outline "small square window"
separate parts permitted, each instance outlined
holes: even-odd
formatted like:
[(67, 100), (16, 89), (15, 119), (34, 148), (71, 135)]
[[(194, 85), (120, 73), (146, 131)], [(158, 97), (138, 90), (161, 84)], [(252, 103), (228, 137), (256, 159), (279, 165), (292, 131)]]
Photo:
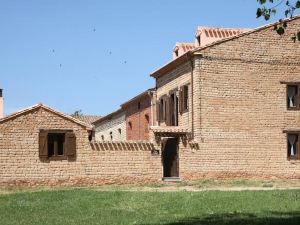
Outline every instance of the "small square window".
[(39, 133), (39, 154), (40, 158), (57, 159), (67, 159), (67, 157), (75, 157), (76, 155), (76, 137), (74, 132), (70, 130), (45, 130), (41, 129)]
[(113, 140), (113, 134), (114, 133), (110, 132), (110, 138), (112, 142)]
[(65, 138), (65, 134), (63, 133), (49, 133), (48, 136), (48, 155), (49, 157), (56, 156), (64, 156), (64, 150)]
[(292, 110), (299, 109), (299, 85), (287, 85), (287, 109)]
[(287, 136), (287, 155), (289, 159), (299, 159), (299, 133), (288, 133)]

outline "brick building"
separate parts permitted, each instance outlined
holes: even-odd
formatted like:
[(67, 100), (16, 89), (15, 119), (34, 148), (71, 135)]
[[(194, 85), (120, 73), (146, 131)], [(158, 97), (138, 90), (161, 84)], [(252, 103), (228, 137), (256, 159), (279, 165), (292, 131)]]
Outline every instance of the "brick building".
[(126, 125), (125, 112), (123, 109), (119, 109), (115, 111), (93, 122), (95, 133), (95, 139), (98, 141), (125, 141), (126, 139)]
[[(300, 16), (286, 20), (288, 27), (284, 35), (278, 36), (273, 28), (275, 23), (251, 30), (242, 30), (205, 28), (201, 34), (197, 30), (194, 47), (185, 48), (186, 44), (178, 45), (179, 49), (173, 60), (151, 74), (156, 80), (156, 89), (145, 92), (124, 104), (122, 108), (98, 122), (106, 120), (110, 117), (115, 121), (119, 119), (124, 139), (116, 140), (115, 136), (102, 139), (100, 133), (100, 141), (89, 141), (93, 126), (40, 104), (0, 119), (0, 184), (90, 184), (144, 182), (156, 182), (162, 179), (169, 180), (189, 180), (203, 177), (242, 178), (300, 178), (300, 42), (294, 43), (291, 38), (300, 26)], [(141, 139), (149, 137), (150, 141), (126, 141), (126, 124), (131, 121), (138, 125), (140, 132), (130, 132), (130, 139)], [(212, 36), (212, 40), (201, 40), (203, 32), (207, 36)], [(113, 122), (109, 129), (120, 129)], [(148, 137), (145, 126), (151, 124)], [(149, 113), (149, 120), (145, 118)]]
[[(156, 125), (152, 127), (157, 145), (162, 151), (163, 177), (190, 179), (204, 176), (223, 177), (275, 177), (300, 178), (300, 141), (299, 137), (300, 125), (299, 114), (300, 54), (299, 42), (294, 43), (291, 38), (300, 26), (300, 16), (287, 20), (288, 28), (285, 34), (280, 36), (273, 30), (274, 24), (267, 25), (256, 29), (237, 32), (227, 37), (221, 29), (210, 28), (208, 33), (225, 36), (217, 40), (208, 41), (204, 46), (200, 45), (177, 56), (170, 62), (150, 75), (156, 79), (156, 93), (155, 97)], [(202, 39), (196, 36), (196, 42), (203, 43)]]
[(152, 182), (158, 181), (158, 177), (160, 177), (160, 157), (151, 153), (152, 146), (150, 143), (146, 144), (120, 146), (106, 143), (102, 145), (89, 141), (89, 137), (92, 130), (92, 126), (72, 117), (52, 109), (44, 105), (39, 104), (10, 115), (0, 119), (0, 185), (87, 185), (113, 183)]
[(93, 124), (95, 128), (95, 139), (98, 141), (135, 141), (150, 140), (150, 126), (153, 125), (152, 116), (153, 111), (152, 104), (152, 97), (154, 90), (153, 88), (147, 90), (124, 103), (123, 103), (119, 109), (98, 120), (96, 120)]
[(126, 128), (127, 140), (149, 140), (149, 135), (150, 127), (152, 124), (152, 115), (151, 117), (152, 111), (151, 113), (152, 107), (152, 96), (154, 89), (149, 89), (123, 104), (121, 106), (124, 111), (125, 111), (126, 119)]

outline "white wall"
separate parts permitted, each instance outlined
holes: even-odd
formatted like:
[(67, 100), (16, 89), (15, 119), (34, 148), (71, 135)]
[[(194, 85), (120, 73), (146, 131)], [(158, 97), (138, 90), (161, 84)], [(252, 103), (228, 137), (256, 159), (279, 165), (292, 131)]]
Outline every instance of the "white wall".
[[(103, 141), (102, 136), (104, 137), (104, 141), (111, 141), (111, 137), (110, 132), (112, 132), (112, 137), (113, 137), (112, 141), (125, 141), (126, 139), (126, 127), (125, 112), (121, 112), (120, 114), (115, 115), (110, 119), (105, 120), (97, 124), (95, 124), (95, 140), (98, 141)], [(121, 130), (121, 134), (120, 135), (119, 129)]]

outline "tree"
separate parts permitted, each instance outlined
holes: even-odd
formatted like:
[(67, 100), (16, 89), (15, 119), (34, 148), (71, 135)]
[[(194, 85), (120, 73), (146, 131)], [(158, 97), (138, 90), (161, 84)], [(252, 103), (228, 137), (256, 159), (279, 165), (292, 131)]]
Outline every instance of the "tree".
[(77, 110), (72, 114), (70, 115), (73, 117), (78, 117), (83, 115), (82, 110)]
[[(277, 8), (278, 10), (279, 6), (284, 5), (284, 14), (286, 18), (293, 18), (294, 15), (296, 11), (300, 9), (300, 0), (257, 0), (257, 2), (262, 6), (258, 8), (257, 9), (257, 13), (256, 11), (257, 18), (262, 17), (267, 21), (273, 16), (277, 13)], [(274, 29), (279, 35), (283, 35), (288, 26), (286, 22), (284, 20), (280, 19), (278, 24), (274, 25)], [(296, 40), (300, 41), (300, 29), (299, 27), (299, 31), (296, 32), (292, 38), (292, 39), (295, 43)]]

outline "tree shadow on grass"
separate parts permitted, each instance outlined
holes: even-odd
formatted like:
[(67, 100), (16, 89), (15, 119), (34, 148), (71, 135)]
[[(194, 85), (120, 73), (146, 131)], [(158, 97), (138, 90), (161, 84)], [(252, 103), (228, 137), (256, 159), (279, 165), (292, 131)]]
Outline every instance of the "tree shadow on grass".
[(176, 222), (162, 223), (165, 225), (251, 225), (300, 225), (300, 211), (295, 212), (286, 213), (276, 212), (271, 212), (264, 216), (263, 215), (247, 214), (234, 213), (230, 214), (218, 214), (201, 217), (187, 218)]

